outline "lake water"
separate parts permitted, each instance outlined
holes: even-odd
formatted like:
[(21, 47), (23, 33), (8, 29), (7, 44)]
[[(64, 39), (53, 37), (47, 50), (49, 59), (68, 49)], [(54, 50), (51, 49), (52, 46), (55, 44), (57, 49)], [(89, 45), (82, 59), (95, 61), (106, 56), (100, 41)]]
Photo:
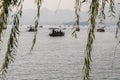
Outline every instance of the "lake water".
[[(34, 49), (32, 53), (32, 55), (28, 54), (30, 49), (34, 33), (32, 32), (28, 32), (25, 30), (29, 29), (25, 26), (24, 26), (20, 28), (21, 32), (21, 34), (19, 38), (19, 47), (17, 51), (17, 54), (16, 59), (14, 63), (10, 65), (9, 71), (7, 75), (7, 79), (5, 80), (82, 80), (82, 68), (84, 63), (85, 45), (86, 47), (87, 36), (88, 30), (86, 26), (82, 27), (81, 26), (81, 31), (77, 33), (78, 37), (77, 39), (71, 36), (72, 30), (71, 32), (71, 27), (67, 27), (65, 31), (65, 36), (63, 37), (54, 37), (54, 38), (47, 35), (51, 32), (48, 28), (50, 26), (44, 26), (43, 28), (39, 28), (37, 37), (37, 41)], [(107, 27), (105, 28), (106, 32), (95, 32), (96, 38), (94, 43), (94, 47), (92, 55), (92, 63), (91, 67), (92, 67), (90, 75), (90, 79), (93, 80), (120, 80), (120, 45), (116, 47), (117, 43), (117, 41), (115, 38), (115, 27)], [(4, 34), (3, 41), (4, 39), (2, 50), (0, 54), (0, 60), (3, 60), (3, 56), (5, 52), (7, 40), (9, 36), (10, 29), (8, 28)], [(0, 64), (2, 64), (2, 61), (0, 61)]]

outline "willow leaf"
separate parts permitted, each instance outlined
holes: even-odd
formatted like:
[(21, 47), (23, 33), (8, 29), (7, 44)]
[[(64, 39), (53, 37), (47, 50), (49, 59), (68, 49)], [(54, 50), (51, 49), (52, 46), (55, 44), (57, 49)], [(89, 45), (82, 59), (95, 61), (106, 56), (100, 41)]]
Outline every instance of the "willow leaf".
[(34, 34), (34, 38), (32, 42), (32, 47), (31, 45), (30, 54), (33, 49), (35, 45), (36, 41), (37, 32), (38, 30), (37, 31), (39, 22), (40, 13), (40, 9), (42, 2), (42, 0), (35, 0), (37, 7), (37, 19), (35, 21), (35, 28), (36, 32)]
[(77, 34), (76, 31), (78, 27), (79, 29), (79, 22), (80, 16), (79, 16), (81, 5), (81, 1), (79, 0), (75, 0), (75, 22), (72, 29), (72, 37), (73, 35), (76, 39), (77, 38)]
[(83, 80), (89, 80), (89, 76), (91, 68), (91, 63), (92, 59), (91, 56), (92, 50), (93, 42), (95, 38), (94, 32), (95, 34), (94, 29), (95, 31), (96, 18), (98, 14), (99, 4), (98, 0), (92, 0), (91, 5), (90, 3), (89, 14), (90, 18), (89, 16), (90, 26), (88, 36), (86, 47), (86, 52), (84, 60), (85, 58), (84, 62), (83, 71)]
[(118, 40), (120, 43), (120, 40), (118, 38), (118, 33), (120, 30), (120, 15), (117, 23), (116, 33), (115, 36)]
[[(17, 14), (16, 12), (13, 16), (13, 24), (11, 30), (10, 36), (8, 40), (7, 49), (6, 54), (5, 52), (5, 57), (0, 71), (2, 75), (2, 79), (4, 80), (8, 69), (9, 67), (10, 63), (14, 62), (15, 56), (17, 54), (15, 54), (18, 43), (18, 38), (17, 40), (19, 33), (18, 35), (19, 31), (19, 19), (21, 16), (22, 15), (18, 13), (22, 11), (22, 8), (21, 8), (19, 9), (18, 9)], [(17, 7), (15, 8), (18, 8), (20, 7), (16, 5), (13, 5)], [(20, 6), (22, 6), (22, 2), (21, 5)], [(17, 1), (16, 2), (17, 4)]]

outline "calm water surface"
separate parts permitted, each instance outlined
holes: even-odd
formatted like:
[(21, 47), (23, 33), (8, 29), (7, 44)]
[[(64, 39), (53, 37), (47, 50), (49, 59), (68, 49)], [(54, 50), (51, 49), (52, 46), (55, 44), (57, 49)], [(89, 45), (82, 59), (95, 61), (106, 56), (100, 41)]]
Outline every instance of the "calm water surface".
[[(72, 37), (71, 34), (71, 29), (69, 26), (65, 31), (65, 36), (63, 37), (49, 37), (48, 35), (51, 31), (47, 28), (50, 26), (44, 26), (44, 28), (39, 28), (37, 37), (37, 41), (34, 49), (32, 53), (32, 55), (28, 54), (29, 52), (34, 34), (33, 32), (26, 32), (27, 28), (28, 27), (24, 26), (23, 27), (19, 29), (21, 30), (21, 34), (19, 38), (19, 47), (17, 53), (16, 59), (14, 63), (10, 65), (9, 71), (7, 75), (7, 80), (82, 80), (82, 70), (84, 59), (85, 48), (87, 39), (87, 35), (88, 31), (86, 26), (82, 27), (81, 26), (81, 31), (76, 34), (78, 34), (78, 38), (77, 39)], [(107, 27), (105, 28), (106, 32), (102, 33), (98, 32), (95, 33), (96, 37), (94, 44), (94, 47), (92, 55), (92, 67), (90, 75), (90, 79), (93, 80), (120, 80), (120, 46), (115, 47), (117, 46), (117, 41), (114, 37), (115, 32), (115, 28), (113, 27)], [(3, 56), (5, 52), (6, 47), (5, 46), (7, 42), (8, 37), (9, 37), (8, 33), (11, 31), (8, 28), (4, 34), (6, 36), (3, 38), (4, 42), (3, 44), (4, 46), (2, 49), (0, 56), (0, 60), (2, 60), (3, 60)], [(1, 65), (2, 61), (0, 63)]]

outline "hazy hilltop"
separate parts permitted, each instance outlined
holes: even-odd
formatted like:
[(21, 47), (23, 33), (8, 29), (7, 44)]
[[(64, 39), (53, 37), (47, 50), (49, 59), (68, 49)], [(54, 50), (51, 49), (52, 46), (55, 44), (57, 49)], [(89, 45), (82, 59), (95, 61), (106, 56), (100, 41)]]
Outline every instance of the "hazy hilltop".
[[(52, 11), (46, 8), (42, 8), (40, 14), (40, 21), (39, 19), (40, 24), (65, 24), (69, 25), (70, 24), (74, 24), (75, 19), (75, 15), (74, 11), (70, 10), (59, 10), (59, 9), (56, 11)], [(36, 10), (30, 9), (26, 9), (28, 10), (23, 10), (23, 15), (21, 20), (21, 24), (26, 24), (31, 25), (29, 24), (34, 24), (34, 22), (36, 14)], [(81, 11), (80, 14), (80, 24), (83, 25), (87, 25), (88, 23), (88, 12), (85, 12)], [(116, 23), (118, 18), (119, 17), (116, 17), (112, 20), (110, 20), (110, 17), (108, 20), (108, 14), (109, 16), (108, 10), (108, 6), (105, 11), (106, 15), (107, 13), (105, 23), (111, 25)], [(117, 4), (116, 6), (116, 10), (117, 12), (116, 14), (120, 13), (117, 11), (120, 11), (119, 7), (120, 5)]]

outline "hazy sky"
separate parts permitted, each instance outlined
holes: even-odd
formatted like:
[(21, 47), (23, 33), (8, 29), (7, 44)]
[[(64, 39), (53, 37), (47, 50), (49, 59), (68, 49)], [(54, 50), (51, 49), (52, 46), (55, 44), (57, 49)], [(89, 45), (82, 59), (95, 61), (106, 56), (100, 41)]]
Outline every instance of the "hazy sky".
[[(62, 9), (74, 9), (74, 0), (61, 0), (60, 6), (59, 3), (60, 0), (43, 0), (42, 7), (44, 7), (48, 8), (52, 10), (56, 10), (59, 4), (59, 8)], [(34, 5), (35, 1), (34, 3), (35, 0), (24, 0), (24, 9), (31, 9), (29, 8), (35, 9), (35, 3)]]
[[(43, 0), (42, 7), (43, 8), (47, 8), (54, 11), (59, 8), (59, 9), (65, 9), (74, 10), (74, 8), (75, 0), (61, 0), (61, 3), (60, 0)], [(24, 0), (24, 9), (35, 9), (36, 7), (34, 3), (36, 3), (34, 1), (36, 0)], [(84, 6), (82, 8), (83, 11), (86, 11), (86, 8), (88, 7)], [(57, 6), (59, 5), (59, 7)], [(60, 3), (61, 4), (59, 4), (59, 3)]]
[[(74, 8), (75, 0), (43, 0), (42, 6), (43, 8), (47, 8), (54, 11), (57, 9), (58, 9), (58, 4), (59, 6), (59, 9), (65, 9), (74, 10)], [(36, 7), (34, 3), (35, 3), (35, 0), (24, 0), (24, 5), (23, 9), (35, 9)], [(81, 9), (83, 10), (81, 11), (87, 11), (88, 9), (88, 5), (87, 7), (88, 3), (86, 6), (86, 2), (85, 4), (83, 4)], [(120, 2), (120, 0), (114, 0), (119, 2)], [(59, 1), (61, 1), (60, 4), (59, 3)]]

